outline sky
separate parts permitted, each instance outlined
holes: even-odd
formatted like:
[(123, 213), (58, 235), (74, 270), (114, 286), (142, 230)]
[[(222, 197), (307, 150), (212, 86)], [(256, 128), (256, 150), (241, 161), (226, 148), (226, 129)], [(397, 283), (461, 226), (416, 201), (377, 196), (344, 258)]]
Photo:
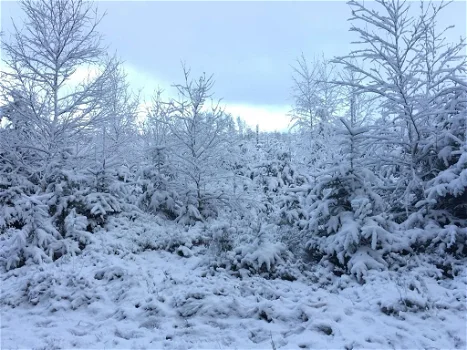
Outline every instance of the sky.
[[(96, 1), (98, 11), (107, 13), (98, 29), (111, 53), (115, 52), (124, 62), (131, 86), (137, 89), (143, 89), (143, 97), (149, 100), (152, 93), (158, 86), (166, 90), (169, 96), (172, 92), (171, 85), (183, 81), (181, 61), (191, 68), (194, 78), (205, 72), (214, 75), (215, 84), (214, 89), (215, 97), (222, 98), (227, 111), (240, 116), (253, 128), (257, 123), (262, 131), (286, 130), (290, 119), (286, 113), (291, 109), (292, 63), (303, 52), (308, 59), (324, 54), (328, 58), (338, 55), (344, 55), (352, 49), (351, 41), (357, 39), (354, 33), (349, 32), (350, 24), (347, 20), (351, 12), (345, 1), (220, 1), (214, 2), (186, 1)], [(461, 0), (449, 5), (439, 20), (441, 27), (453, 24), (457, 27), (450, 31), (449, 40), (455, 40), (466, 33), (466, 2)], [(0, 0), (1, 30), (8, 33), (12, 29), (11, 17), (20, 25), (22, 13), (17, 2)]]

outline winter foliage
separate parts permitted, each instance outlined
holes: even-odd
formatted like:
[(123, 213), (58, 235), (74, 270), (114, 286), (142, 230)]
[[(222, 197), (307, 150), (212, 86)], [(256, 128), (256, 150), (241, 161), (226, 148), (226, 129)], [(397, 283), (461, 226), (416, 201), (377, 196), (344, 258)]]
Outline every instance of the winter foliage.
[[(64, 330), (51, 315), (71, 311), (72, 337), (46, 341), (42, 348), (101, 347), (230, 347), (265, 348), (358, 347), (465, 348), (465, 300), (467, 252), (467, 94), (465, 42), (448, 43), (436, 22), (447, 3), (420, 3), (376, 0), (374, 6), (351, 0), (351, 30), (359, 40), (348, 56), (309, 60), (302, 54), (293, 65), (291, 127), (288, 133), (253, 132), (242, 120), (226, 113), (220, 100), (215, 98), (213, 77), (204, 73), (196, 78), (184, 63), (181, 82), (173, 85), (176, 97), (167, 98), (158, 90), (143, 112), (138, 94), (133, 94), (119, 59), (107, 55), (97, 30), (101, 18), (91, 2), (60, 0), (22, 0), (26, 29), (16, 27), (11, 39), (1, 41), (6, 69), (0, 73), (0, 260), (2, 295), (0, 299), (3, 323), (2, 347), (36, 346), (34, 337), (16, 344), (18, 332), (14, 325), (31, 306), (44, 318), (42, 325)], [(77, 83), (76, 72), (84, 66), (90, 74)], [(352, 326), (355, 319), (372, 329), (363, 331)], [(246, 340), (236, 343), (237, 331)], [(390, 328), (402, 330), (398, 339)], [(220, 332), (221, 342), (209, 337)]]

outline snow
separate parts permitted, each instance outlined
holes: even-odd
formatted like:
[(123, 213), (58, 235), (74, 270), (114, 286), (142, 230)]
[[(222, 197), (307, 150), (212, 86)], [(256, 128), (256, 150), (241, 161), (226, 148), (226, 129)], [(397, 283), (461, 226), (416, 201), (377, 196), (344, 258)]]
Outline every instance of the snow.
[[(24, 266), (1, 274), (1, 349), (68, 349), (72, 348), (159, 349), (262, 349), (317, 348), (321, 349), (390, 348), (420, 348), (449, 349), (466, 347), (466, 299), (467, 271), (452, 280), (436, 280), (425, 275), (420, 266), (403, 272), (369, 270), (365, 278), (366, 284), (360, 284), (350, 276), (333, 277), (322, 265), (302, 273), (298, 280), (292, 281), (278, 279), (270, 280), (255, 275), (239, 278), (221, 268), (213, 274), (207, 273), (210, 267), (205, 257), (213, 252), (208, 246), (188, 244), (203, 232), (197, 227), (182, 231), (175, 225), (158, 226), (155, 222), (143, 217), (133, 223), (122, 216), (111, 220), (107, 231), (98, 231), (81, 255), (65, 256), (49, 264)], [(168, 237), (177, 237), (182, 254), (146, 246), (147, 240), (161, 242)], [(261, 256), (249, 251), (245, 254), (249, 259), (268, 264)], [(275, 257), (275, 245), (266, 244), (267, 250)]]
[[(22, 1), (27, 32), (15, 27), (5, 46), (6, 79), (1, 79), (0, 172), (0, 316), (2, 349), (147, 348), (272, 349), (299, 348), (340, 349), (371, 348), (447, 349), (466, 347), (467, 225), (467, 190), (466, 95), (464, 42), (448, 44), (436, 27), (438, 13), (446, 4), (430, 6), (415, 16), (407, 3), (376, 0), (376, 11), (355, 0), (351, 0), (351, 31), (359, 36), (358, 47), (342, 57), (315, 59), (310, 66), (303, 54), (293, 67), (291, 126), (294, 133), (265, 133), (248, 129), (239, 116), (236, 123), (215, 97), (213, 75), (192, 78), (190, 68), (182, 64), (184, 79), (173, 86), (178, 94), (162, 98), (162, 89), (155, 92), (143, 121), (138, 94), (133, 92), (117, 57), (110, 59), (99, 43), (92, 3), (39, 1)], [(70, 72), (81, 68), (83, 62), (99, 66), (100, 75), (70, 85)]]

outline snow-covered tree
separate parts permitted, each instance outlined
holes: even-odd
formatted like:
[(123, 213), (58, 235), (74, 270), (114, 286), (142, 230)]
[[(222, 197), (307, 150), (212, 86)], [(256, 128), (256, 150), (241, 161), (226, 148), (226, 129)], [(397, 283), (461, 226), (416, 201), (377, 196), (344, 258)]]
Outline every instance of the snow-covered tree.
[(316, 180), (305, 200), (304, 207), (308, 208), (306, 229), (310, 238), (307, 244), (307, 249), (310, 256), (317, 258), (325, 258), (331, 261), (338, 267), (355, 275), (360, 279), (364, 276), (369, 269), (383, 269), (387, 267), (382, 255), (397, 247), (393, 222), (387, 213), (387, 205), (375, 189), (382, 181), (368, 167), (366, 161), (363, 157), (368, 146), (368, 127), (353, 127), (350, 122), (342, 118), (343, 127), (340, 131), (342, 137), (339, 145), (341, 150), (341, 158), (334, 164), (315, 176)]
[(104, 116), (104, 90), (118, 64), (115, 60), (107, 58), (105, 49), (101, 45), (101, 39), (96, 29), (101, 17), (97, 15), (91, 3), (82, 1), (48, 0), (33, 1), (25, 0), (20, 3), (26, 16), (24, 29), (15, 28), (10, 40), (3, 40), (2, 47), (6, 68), (1, 74), (2, 100), (20, 103), (24, 107), (17, 110), (16, 117), (28, 126), (28, 136), (31, 140), (18, 141), (16, 147), (27, 148), (32, 144), (44, 155), (50, 157), (61, 151), (72, 138), (79, 133), (87, 131), (101, 121)]
[[(84, 244), (84, 230), (88, 225), (88, 218), (97, 225), (109, 213), (118, 211), (119, 207), (114, 198), (89, 192), (90, 181), (84, 172), (89, 162), (89, 148), (96, 131), (100, 129), (108, 114), (106, 93), (110, 92), (109, 88), (118, 65), (116, 60), (108, 57), (96, 29), (101, 19), (90, 2), (58, 0), (24, 0), (20, 3), (25, 15), (24, 29), (18, 28), (15, 23), (11, 37), (2, 41), (5, 69), (1, 72), (0, 87), (3, 122), (0, 131), (0, 180), (2, 191), (0, 207), (6, 219), (0, 226), (2, 242), (15, 240), (16, 244), (15, 253), (2, 246), (0, 257), (7, 259), (7, 267), (13, 267), (30, 260), (31, 248), (36, 251), (33, 260), (37, 262), (45, 260), (45, 256), (56, 258), (67, 252), (75, 253), (79, 251), (77, 241)], [(77, 244), (67, 243), (69, 238)]]
[(332, 82), (336, 77), (337, 73), (333, 64), (324, 58), (315, 58), (310, 64), (302, 53), (293, 66), (293, 81), (292, 90), (293, 108), (290, 113), (291, 119), (291, 130), (298, 129), (308, 141), (309, 152), (314, 152), (320, 148), (319, 138), (325, 132), (326, 123), (335, 117), (341, 102), (341, 94), (340, 87)]
[(378, 96), (384, 120), (384, 127), (379, 126), (374, 132), (379, 135), (374, 138), (376, 144), (383, 148), (389, 144), (393, 145), (393, 151), (387, 155), (384, 166), (391, 169), (395, 188), (393, 192), (394, 210), (400, 212), (402, 221), (417, 210), (415, 204), (424, 198), (425, 182), (433, 171), (426, 166), (432, 152), (437, 153), (432, 144), (425, 142), (433, 135), (441, 132), (433, 123), (434, 117), (445, 111), (444, 96), (454, 90), (459, 91), (465, 89), (465, 83), (459, 83), (461, 74), (465, 71), (465, 55), (462, 56), (463, 42), (451, 45), (445, 44), (443, 33), (439, 34), (436, 29), (436, 19), (439, 12), (447, 5), (431, 3), (427, 6), (421, 5), (419, 16), (412, 16), (409, 4), (402, 1), (383, 1), (377, 0), (377, 9), (372, 9), (357, 1), (349, 1), (352, 11), (352, 25), (351, 30), (359, 35), (358, 48), (345, 57), (336, 58), (334, 62), (343, 65), (346, 69), (359, 75), (359, 81), (345, 81), (339, 83), (353, 88), (359, 92), (371, 93)]
[(212, 100), (213, 77), (204, 74), (197, 79), (192, 80), (189, 69), (183, 65), (184, 83), (175, 85), (179, 97), (169, 100), (162, 120), (168, 127), (170, 138), (170, 155), (177, 171), (178, 183), (177, 192), (184, 202), (178, 220), (184, 222), (191, 222), (212, 216), (217, 216), (217, 210), (228, 202), (228, 197), (223, 185), (232, 174), (228, 170), (228, 146), (231, 142), (231, 132), (232, 118), (226, 114), (218, 101)]

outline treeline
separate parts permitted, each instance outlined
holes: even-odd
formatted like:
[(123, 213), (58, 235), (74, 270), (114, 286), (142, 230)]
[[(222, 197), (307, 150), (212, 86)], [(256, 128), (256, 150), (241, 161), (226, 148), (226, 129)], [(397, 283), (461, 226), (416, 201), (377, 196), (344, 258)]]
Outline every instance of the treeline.
[(2, 37), (6, 68), (1, 74), (0, 175), (0, 258), (5, 269), (55, 260), (66, 254), (79, 254), (92, 239), (93, 233), (106, 227), (107, 218), (118, 214), (137, 221), (139, 215), (155, 215), (182, 228), (199, 225), (207, 227), (220, 252), (230, 252), (230, 263), (218, 263), (238, 271), (247, 256), (257, 261), (245, 267), (274, 278), (280, 270), (275, 264), (298, 264), (303, 268), (320, 262), (336, 274), (350, 273), (362, 281), (369, 270), (395, 269), (407, 263), (407, 257), (423, 257), (436, 267), (438, 276), (453, 277), (462, 268), (461, 259), (467, 255), (467, 99), (465, 42), (446, 43), (445, 32), (437, 28), (436, 19), (447, 4), (423, 3), (415, 15), (409, 3), (398, 1), (376, 1), (371, 9), (356, 1), (350, 1), (352, 30), (358, 37), (357, 48), (342, 58), (307, 60), (303, 55), (297, 59), (293, 69), (291, 129), (290, 134), (252, 132), (241, 119), (234, 120), (213, 96), (213, 76), (193, 77), (188, 67), (182, 66), (182, 82), (174, 85), (178, 97), (166, 99), (162, 91), (156, 92), (142, 122), (139, 96), (132, 93), (119, 59), (107, 56), (96, 29), (101, 19), (90, 2), (58, 0), (21, 1), (26, 16), (25, 29), (16, 29), (10, 38)]

